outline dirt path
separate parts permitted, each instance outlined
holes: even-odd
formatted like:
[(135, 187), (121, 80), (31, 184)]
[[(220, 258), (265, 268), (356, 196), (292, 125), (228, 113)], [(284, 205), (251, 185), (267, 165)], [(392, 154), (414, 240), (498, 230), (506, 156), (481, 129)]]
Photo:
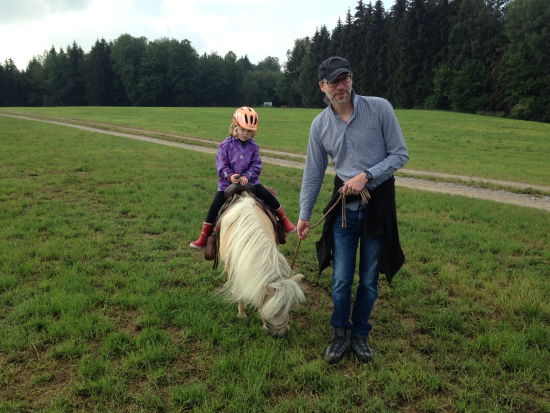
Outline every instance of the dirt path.
[[(537, 197), (529, 195), (500, 190), (475, 187), (465, 184), (445, 182), (418, 178), (424, 176), (468, 182), (485, 183), (526, 190), (530, 188), (550, 193), (550, 187), (530, 184), (448, 174), (434, 172), (405, 169), (400, 169), (403, 174), (415, 176), (396, 176), (396, 185), (403, 187), (433, 192), (464, 196), (550, 211), (550, 196)], [(51, 120), (30, 116), (17, 115), (12, 113), (0, 112), (0, 115), (15, 118), (38, 121), (72, 128), (142, 141), (211, 154), (216, 154), (216, 148), (172, 141), (148, 136), (142, 134), (154, 135), (184, 139), (188, 141), (196, 141), (197, 143), (215, 145), (211, 140), (173, 134), (149, 131), (93, 122), (85, 122), (94, 126), (89, 126), (73, 123), (68, 119), (63, 121)], [(262, 158), (264, 162), (281, 166), (303, 169), (303, 163), (304, 155), (281, 151), (267, 150), (262, 150)], [(326, 172), (334, 175), (334, 168), (328, 167)], [(282, 156), (299, 160), (282, 159), (273, 156)], [(118, 130), (109, 130), (105, 128), (115, 128)]]

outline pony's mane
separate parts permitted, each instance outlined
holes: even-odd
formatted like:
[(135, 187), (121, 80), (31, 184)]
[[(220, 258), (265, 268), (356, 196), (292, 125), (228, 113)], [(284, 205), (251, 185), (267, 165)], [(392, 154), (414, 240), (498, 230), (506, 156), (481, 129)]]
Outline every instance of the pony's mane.
[(281, 313), (287, 315), (293, 303), (302, 303), (305, 299), (304, 294), (297, 281), (291, 278), (292, 279), (283, 279), (277, 282), (271, 283), (270, 286), (275, 289), (275, 295), (261, 308), (260, 312), (263, 319), (269, 319)]
[[(283, 307), (291, 305), (295, 296), (303, 293), (295, 281), (289, 279), (291, 275), (291, 269), (287, 261), (280, 252), (272, 235), (265, 231), (259, 214), (263, 213), (254, 206), (256, 202), (252, 197), (244, 194), (223, 214), (221, 221), (221, 231), (223, 235), (231, 226), (231, 232), (226, 240), (226, 251), (223, 257), (227, 280), (221, 292), (232, 301), (241, 301), (260, 309), (265, 295), (266, 285), (273, 283), (278, 287), (285, 287), (292, 295), (289, 300), (289, 295), (278, 290), (270, 303), (270, 308), (266, 308), (262, 312), (264, 316), (272, 316)], [(297, 287), (299, 292), (294, 291)]]

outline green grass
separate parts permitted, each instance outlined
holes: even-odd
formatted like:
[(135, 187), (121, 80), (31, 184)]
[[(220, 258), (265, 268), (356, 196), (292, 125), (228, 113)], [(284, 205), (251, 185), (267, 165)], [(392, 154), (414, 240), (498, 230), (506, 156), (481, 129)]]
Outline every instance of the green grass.
[[(374, 362), (364, 366), (350, 356), (334, 367), (322, 361), (322, 352), (330, 337), (330, 273), (316, 274), (314, 242), (319, 232), (303, 243), (295, 268), (305, 275), (307, 303), (292, 311), (292, 329), (288, 339), (274, 339), (263, 334), (257, 313), (243, 321), (236, 318), (237, 306), (224, 302), (216, 292), (223, 282), (222, 270), (215, 270), (187, 245), (195, 236), (215, 190), (213, 156), (33, 122), (0, 117), (0, 376), (0, 412), (70, 412), (74, 411), (137, 412), (169, 411), (378, 412), (543, 412), (548, 410), (550, 322), (549, 280), (550, 215), (546, 212), (482, 201), (398, 188), (400, 232), (407, 261), (390, 288), (384, 280), (380, 285), (380, 298), (375, 309), (371, 342), (377, 352)], [(301, 171), (265, 165), (263, 182), (276, 188), (291, 220), (296, 220)], [(320, 209), (330, 194), (328, 177), (313, 217), (320, 218)], [(282, 249), (289, 258), (295, 245), (293, 238)]]
[[(396, 110), (410, 153), (410, 160), (406, 168), (506, 180), (550, 186), (550, 169), (547, 164), (550, 154), (550, 124), (450, 112), (417, 110)], [(190, 108), (64, 107), (60, 108), (9, 108), (13, 111), (71, 118), (189, 135), (221, 141), (225, 136), (234, 108)], [(310, 123), (320, 109), (258, 108), (261, 124), (257, 139), (261, 147), (300, 153), (305, 153)]]

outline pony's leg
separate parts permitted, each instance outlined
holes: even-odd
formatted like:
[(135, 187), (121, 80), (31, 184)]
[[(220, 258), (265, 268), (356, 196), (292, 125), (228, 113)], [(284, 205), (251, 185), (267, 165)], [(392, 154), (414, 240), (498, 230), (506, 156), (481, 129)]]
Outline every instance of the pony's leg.
[(238, 312), (237, 317), (242, 318), (247, 318), (246, 309), (246, 305), (244, 302), (240, 301), (238, 303)]

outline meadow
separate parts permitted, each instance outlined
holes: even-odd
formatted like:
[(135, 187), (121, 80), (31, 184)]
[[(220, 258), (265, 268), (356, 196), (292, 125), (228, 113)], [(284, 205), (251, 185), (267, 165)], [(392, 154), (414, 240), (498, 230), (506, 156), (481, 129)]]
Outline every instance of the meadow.
[[(244, 321), (236, 318), (237, 306), (223, 301), (218, 294), (224, 274), (187, 245), (195, 236), (215, 190), (214, 161), (210, 155), (0, 116), (0, 412), (267, 412), (548, 412), (550, 349), (550, 234), (550, 215), (544, 211), (398, 188), (400, 234), (407, 261), (390, 286), (382, 278), (370, 341), (376, 352), (374, 361), (363, 366), (350, 355), (337, 365), (327, 365), (321, 356), (330, 337), (330, 270), (317, 274), (314, 247), (319, 231), (303, 242), (294, 270), (305, 275), (306, 303), (291, 311), (292, 332), (287, 339), (273, 339), (263, 333), (256, 313)], [(189, 109), (117, 108), (44, 109), (32, 111), (192, 135), (218, 138), (227, 126), (225, 115), (212, 120), (201, 110), (202, 121), (187, 129), (181, 115)], [(486, 166), (466, 155), (460, 172), (491, 173), (495, 178), (518, 180), (518, 167), (534, 183), (548, 183), (548, 171), (541, 171), (540, 148), (546, 148), (548, 125), (495, 119), (501, 129), (510, 124), (510, 136), (525, 128), (525, 135), (539, 150), (526, 149), (510, 138), (511, 152), (520, 151), (532, 162), (515, 166), (512, 154), (506, 168), (484, 152)], [(260, 141), (263, 147), (305, 149), (306, 128), (299, 119), (310, 116), (315, 111), (267, 110), (260, 115), (270, 123)], [(417, 124), (408, 142), (415, 168), (453, 168), (454, 151), (465, 138), (447, 138), (439, 143), (446, 153), (424, 154), (433, 138), (424, 138), (418, 113), (397, 112), (405, 125)], [(263, 183), (279, 190), (279, 197), (290, 218), (296, 222), (301, 171), (265, 164)], [(469, 117), (473, 129), (486, 128), (488, 134), (504, 134), (491, 128), (492, 118)], [(331, 193), (328, 177), (314, 213), (314, 221)], [(482, 138), (477, 134), (461, 149), (469, 154)], [(281, 248), (288, 258), (295, 251), (294, 237)], [(445, 114), (445, 118), (459, 121), (463, 115)], [(281, 138), (270, 129), (280, 127)]]
[[(396, 110), (409, 149), (410, 159), (405, 168), (497, 179), (550, 186), (550, 168), (548, 162), (550, 155), (550, 124), (440, 111), (412, 110)], [(9, 108), (10, 112), (31, 113), (40, 115), (64, 117), (78, 120), (101, 122), (115, 125), (182, 134), (209, 139), (214, 143), (220, 142), (226, 135), (233, 108), (216, 108), (65, 107), (61, 108)], [(321, 109), (298, 109), (258, 108), (262, 126), (256, 139), (263, 149), (276, 149), (305, 154), (311, 120), (319, 113)]]

